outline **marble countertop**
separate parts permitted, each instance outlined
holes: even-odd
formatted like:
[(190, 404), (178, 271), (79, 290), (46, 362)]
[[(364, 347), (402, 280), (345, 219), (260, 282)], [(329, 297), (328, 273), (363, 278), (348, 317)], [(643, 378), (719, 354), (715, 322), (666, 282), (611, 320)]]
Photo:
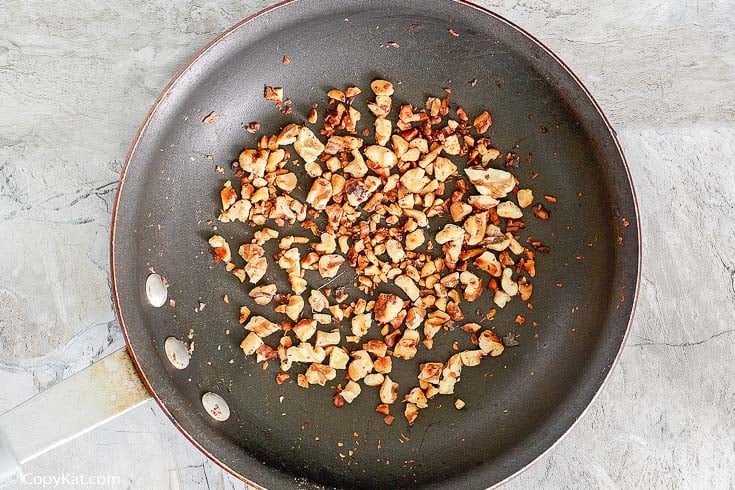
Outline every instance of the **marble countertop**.
[[(638, 308), (628, 343), (610, 380), (585, 417), (563, 441), (505, 488), (735, 488), (735, 201), (735, 17), (731, 0), (618, 0), (581, 6), (574, 0), (503, 0), (479, 2), (529, 30), (564, 59), (588, 86), (616, 128), (630, 165), (639, 200), (643, 238), (643, 271)], [(124, 345), (111, 302), (107, 251), (111, 205), (125, 152), (149, 107), (172, 75), (198, 49), (231, 24), (271, 3), (266, 0), (151, 0), (56, 2), (4, 0), (0, 13), (0, 318), (0, 414)], [(63, 473), (119, 475), (119, 488), (245, 488), (194, 449), (151, 402), (26, 465), (26, 472), (55, 475)]]

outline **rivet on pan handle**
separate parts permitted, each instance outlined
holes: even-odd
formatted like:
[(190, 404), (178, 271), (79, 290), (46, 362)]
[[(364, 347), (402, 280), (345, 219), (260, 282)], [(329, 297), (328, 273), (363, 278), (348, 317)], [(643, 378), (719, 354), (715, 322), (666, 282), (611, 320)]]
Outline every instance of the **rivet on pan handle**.
[(57, 384), (0, 416), (0, 483), (18, 471), (19, 466), (85, 433), (148, 400), (150, 396), (137, 374), (126, 349), (122, 348), (82, 371)]

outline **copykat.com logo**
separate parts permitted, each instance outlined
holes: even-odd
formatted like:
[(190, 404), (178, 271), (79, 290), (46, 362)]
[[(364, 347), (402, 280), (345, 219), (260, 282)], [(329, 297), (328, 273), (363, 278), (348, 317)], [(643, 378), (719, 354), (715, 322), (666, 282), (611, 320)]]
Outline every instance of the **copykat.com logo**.
[(44, 475), (29, 473), (18, 473), (0, 481), (0, 488), (9, 488), (13, 489), (22, 487), (59, 488), (110, 487), (115, 486), (120, 484), (121, 480), (120, 476), (114, 475), (91, 475), (83, 474), (65, 473), (54, 475)]

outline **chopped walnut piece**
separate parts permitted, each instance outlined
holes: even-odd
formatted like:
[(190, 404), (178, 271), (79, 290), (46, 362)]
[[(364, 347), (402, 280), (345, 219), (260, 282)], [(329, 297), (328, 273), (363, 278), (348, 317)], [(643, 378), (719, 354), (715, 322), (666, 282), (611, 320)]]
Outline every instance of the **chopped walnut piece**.
[(374, 360), (374, 368), (377, 373), (386, 374), (390, 373), (392, 370), (392, 361), (390, 357), (379, 357)]
[(340, 347), (336, 346), (331, 349), (329, 360), (329, 366), (338, 369), (346, 369), (349, 361), (349, 356), (345, 350)]
[(485, 354), (483, 350), (468, 350), (460, 353), (461, 360), (463, 365), (468, 367), (480, 365), (481, 361)]
[(345, 402), (350, 403), (361, 393), (361, 388), (359, 384), (353, 381), (348, 381), (344, 388), (340, 393), (340, 395), (344, 400)]
[(393, 354), (392, 356), (408, 360), (411, 359), (416, 355), (417, 349), (416, 347), (420, 338), (419, 334), (416, 330), (406, 329), (401, 338), (396, 344)]
[(463, 271), (460, 275), (460, 281), (464, 287), (464, 299), (467, 301), (474, 301), (478, 299), (482, 293), (483, 288), (482, 281), (478, 276), (468, 271)]
[(295, 174), (290, 172), (286, 172), (288, 173), (281, 174), (276, 177), (275, 182), (276, 186), (285, 192), (289, 193), (295, 189), (297, 185), (297, 178)]
[(315, 209), (320, 210), (324, 210), (332, 197), (332, 186), (329, 180), (322, 178), (317, 178), (313, 183), (311, 188), (306, 198), (306, 202), (311, 205)]
[(367, 173), (369, 169), (368, 168), (361, 153), (357, 150), (353, 150), (351, 154), (353, 158), (343, 169), (344, 172), (352, 175), (353, 177), (360, 178), (364, 177)]
[(403, 397), (405, 402), (416, 404), (415, 405), (419, 408), (423, 409), (428, 407), (427, 399), (423, 391), (419, 387), (414, 387), (408, 394)]
[(456, 175), (457, 171), (457, 167), (452, 161), (447, 158), (442, 157), (438, 157), (433, 161), (433, 166), (434, 178), (440, 182), (445, 182), (450, 176)]
[(354, 315), (351, 321), (351, 330), (353, 334), (358, 337), (362, 337), (367, 333), (370, 328), (372, 324), (372, 313), (362, 313)]
[(474, 184), (480, 194), (489, 196), (493, 198), (499, 198), (506, 197), (512, 190), (515, 186), (515, 179), (511, 173), (505, 171), (492, 168), (483, 169), (471, 168), (466, 168), (465, 172), (472, 184)]
[(302, 342), (297, 346), (293, 346), (286, 349), (287, 358), (292, 362), (311, 363), (315, 362), (320, 364), (326, 357), (326, 353), (324, 349), (320, 347), (313, 347), (309, 342)]
[(300, 132), (301, 126), (294, 124), (289, 124), (282, 129), (277, 138), (277, 144), (282, 146), (289, 145), (293, 144), (296, 140)]
[(492, 357), (499, 356), (504, 351), (504, 346), (499, 337), (493, 332), (489, 330), (483, 330), (479, 336), (479, 347), (483, 353)]
[(306, 163), (313, 162), (321, 155), (325, 148), (324, 144), (319, 140), (309, 128), (305, 127), (301, 127), (297, 137), (293, 145), (295, 150), (301, 158), (303, 158)]
[(495, 291), (493, 299), (494, 302), (498, 307), (502, 308), (510, 301), (511, 297), (506, 293), (502, 290), (499, 289)]
[(396, 401), (398, 397), (397, 391), (399, 386), (399, 384), (392, 381), (390, 377), (386, 375), (384, 378), (384, 381), (380, 388), (379, 392), (379, 396), (382, 403), (390, 405)]
[(506, 201), (498, 204), (497, 209), (497, 215), (504, 218), (519, 219), (523, 217), (522, 210), (514, 203), (510, 201)]
[(450, 224), (445, 225), (443, 229), (437, 233), (435, 238), (438, 244), (443, 244), (451, 241), (464, 240), (464, 230), (460, 227), (456, 225), (450, 223)]
[(448, 154), (453, 155), (457, 155), (461, 152), (461, 147), (457, 135), (453, 134), (446, 138), (444, 145), (444, 151)]
[(365, 376), (364, 383), (368, 386), (374, 387), (383, 385), (384, 379), (384, 375), (379, 373), (373, 373)]
[(237, 201), (237, 193), (233, 187), (230, 180), (227, 180), (224, 185), (220, 193), (222, 203), (222, 207), (223, 211), (227, 211), (228, 208)]
[(512, 275), (513, 271), (510, 267), (503, 269), (501, 281), (501, 286), (504, 292), (511, 296), (515, 296), (518, 292), (518, 284), (512, 280)]
[(374, 123), (375, 127), (375, 140), (378, 145), (385, 146), (391, 137), (392, 125), (391, 121), (382, 117), (378, 117)]
[(418, 379), (434, 384), (438, 384), (440, 380), (444, 364), (440, 362), (428, 362), (420, 365), (420, 371), (418, 377)]
[(349, 364), (347, 369), (349, 378), (354, 381), (358, 381), (363, 378), (373, 370), (373, 363), (368, 352), (364, 350), (358, 350), (351, 353), (352, 360)]
[(376, 79), (371, 84), (371, 88), (376, 96), (392, 96), (394, 93), (394, 88), (392, 83), (386, 80)]
[(407, 403), (404, 411), (404, 415), (409, 425), (413, 425), (418, 415), (419, 409), (416, 404), (412, 403)]
[(423, 230), (417, 229), (407, 235), (405, 239), (406, 249), (412, 251), (424, 244), (425, 238)]
[(344, 257), (340, 255), (334, 254), (327, 254), (320, 257), (318, 263), (318, 267), (321, 277), (326, 278), (332, 278), (336, 276), (338, 271), (340, 267), (345, 261)]
[(213, 252), (214, 260), (217, 262), (222, 262), (229, 263), (231, 260), (231, 255), (230, 248), (228, 244), (224, 238), (218, 235), (213, 235), (208, 242), (210, 246), (214, 249)]
[(254, 354), (257, 350), (263, 343), (261, 337), (254, 332), (250, 332), (243, 340), (240, 345), (240, 347), (243, 351), (245, 355), (250, 355)]
[(539, 219), (544, 220), (548, 220), (550, 214), (548, 210), (546, 209), (542, 203), (538, 203), (532, 207), (533, 214)]
[(421, 168), (415, 168), (404, 172), (400, 179), (401, 184), (410, 192), (417, 193), (421, 192), (423, 188), (427, 185), (430, 179), (425, 176), (425, 170)]
[(297, 338), (302, 342), (306, 342), (313, 336), (316, 331), (316, 320), (312, 319), (300, 319), (297, 323), (292, 329)]
[[(244, 270), (247, 274), (251, 283), (255, 284), (261, 280), (265, 274), (267, 270), (267, 259), (264, 257), (256, 257), (248, 262), (244, 268)], [(257, 298), (256, 301), (257, 304)]]
[(521, 208), (525, 208), (530, 205), (533, 201), (533, 192), (529, 189), (520, 189), (517, 194), (518, 203)]
[(439, 383), (439, 394), (454, 394), (454, 387), (460, 376), (463, 364), (462, 363), (460, 354), (454, 354), (449, 358), (443, 371), (442, 372), (442, 377)]
[(328, 380), (333, 380), (336, 376), (336, 371), (335, 369), (325, 365), (317, 363), (311, 363), (305, 374), (307, 381), (311, 384), (316, 384), (324, 386)]
[(474, 263), (477, 267), (495, 277), (500, 277), (501, 273), (501, 265), (494, 254), (489, 251), (484, 251), (480, 256), (475, 259)]
[(304, 301), (302, 297), (298, 295), (289, 296), (288, 304), (284, 305), (284, 312), (291, 320), (296, 321), (299, 317), (304, 307)]
[(239, 312), (239, 323), (245, 323), (249, 317), (251, 313), (251, 310), (246, 306), (241, 306)]
[(250, 319), (250, 321), (243, 327), (247, 330), (255, 333), (261, 337), (266, 337), (279, 330), (281, 328), (276, 324), (272, 322), (261, 316), (255, 316)]
[(456, 398), (454, 405), (457, 410), (462, 410), (466, 405), (464, 401), (463, 400), (458, 398), (457, 400)]
[(387, 176), (390, 171), (397, 163), (397, 159), (394, 153), (389, 149), (383, 146), (377, 145), (371, 145), (365, 149), (364, 154), (368, 159), (367, 166), (380, 175)]
[(312, 289), (308, 300), (311, 307), (314, 312), (320, 312), (329, 307), (329, 303), (327, 298), (322, 292), (316, 289)]
[(283, 102), (283, 87), (277, 87), (265, 86), (264, 91), (264, 95), (265, 99), (270, 101), (277, 102)]
[(403, 274), (396, 277), (394, 281), (396, 285), (404, 291), (411, 301), (416, 301), (420, 295), (420, 291), (413, 279), (411, 279), (408, 275)]
[(403, 300), (399, 297), (393, 294), (381, 293), (378, 297), (375, 304), (374, 311), (375, 320), (380, 323), (387, 323), (393, 321), (403, 309)]
[(253, 299), (256, 304), (261, 305), (265, 305), (270, 303), (277, 291), (275, 285), (269, 284), (271, 285), (266, 285), (254, 287), (248, 294)]
[(532, 295), (533, 285), (529, 283), (525, 283), (527, 284), (519, 284), (519, 287), (518, 285), (520, 296), (522, 301), (528, 301)]
[(489, 128), (492, 124), (492, 120), (491, 115), (486, 111), (481, 112), (473, 121), (473, 125), (478, 134), (484, 134)]

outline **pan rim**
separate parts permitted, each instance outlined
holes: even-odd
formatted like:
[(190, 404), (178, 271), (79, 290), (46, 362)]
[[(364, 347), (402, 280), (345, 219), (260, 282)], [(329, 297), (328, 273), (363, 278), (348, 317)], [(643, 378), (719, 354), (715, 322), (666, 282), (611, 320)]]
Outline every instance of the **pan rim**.
[[(125, 341), (126, 347), (136, 371), (149, 393), (166, 416), (193, 446), (217, 465), (238, 479), (257, 489), (265, 488), (231, 468), (201, 445), (176, 419), (153, 388), (145, 374), (132, 346), (121, 310), (116, 281), (115, 266), (115, 236), (118, 213), (118, 209), (127, 171), (137, 148), (150, 122), (161, 104), (186, 71), (210, 50), (229, 36), (252, 21), (270, 12), (303, 0), (282, 0), (240, 20), (218, 35), (188, 59), (170, 80), (152, 105), (136, 133), (123, 163), (111, 215), (110, 244), (110, 258), (111, 292), (116, 315)], [(577, 425), (587, 414), (608, 382), (620, 359), (629, 335), (635, 316), (639, 295), (642, 265), (642, 244), (639, 205), (628, 162), (624, 154), (616, 133), (600, 106), (582, 81), (569, 67), (566, 63), (541, 41), (520, 26), (487, 8), (476, 4), (469, 0), (449, 0), (489, 16), (518, 32), (540, 48), (567, 73), (588, 99), (599, 116), (608, 132), (623, 165), (627, 184), (630, 190), (635, 218), (637, 240), (635, 285), (630, 315), (619, 347), (603, 379), (584, 408), (564, 432), (551, 444), (525, 465), (503, 479), (487, 488), (495, 489), (514, 479), (536, 463), (558, 445)]]

